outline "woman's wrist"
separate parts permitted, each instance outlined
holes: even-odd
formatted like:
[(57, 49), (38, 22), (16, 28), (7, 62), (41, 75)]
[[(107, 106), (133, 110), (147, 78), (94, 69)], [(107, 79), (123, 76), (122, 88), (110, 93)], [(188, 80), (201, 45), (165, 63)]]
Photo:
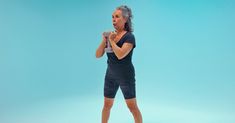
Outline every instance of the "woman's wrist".
[(110, 40), (111, 47), (112, 46), (113, 46), (115, 42), (113, 41), (115, 40)]

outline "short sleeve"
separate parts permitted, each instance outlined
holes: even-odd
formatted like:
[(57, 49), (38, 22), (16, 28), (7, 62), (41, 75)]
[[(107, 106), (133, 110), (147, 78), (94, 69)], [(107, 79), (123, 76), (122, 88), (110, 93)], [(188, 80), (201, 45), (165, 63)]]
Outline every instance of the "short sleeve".
[(133, 44), (133, 48), (137, 47), (136, 46), (135, 38), (133, 34), (132, 33), (128, 33), (126, 36), (124, 43), (125, 42)]

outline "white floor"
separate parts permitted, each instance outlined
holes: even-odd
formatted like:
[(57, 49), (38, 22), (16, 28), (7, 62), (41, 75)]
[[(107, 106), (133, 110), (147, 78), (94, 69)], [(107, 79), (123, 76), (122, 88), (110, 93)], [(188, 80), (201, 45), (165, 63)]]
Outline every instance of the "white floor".
[[(50, 100), (46, 100), (28, 105), (27, 106), (13, 107), (1, 114), (0, 119), (0, 123), (100, 123), (101, 109), (102, 109), (103, 99), (99, 99), (94, 97), (85, 98), (77, 97), (68, 97), (70, 98), (65, 98)], [(220, 112), (215, 112), (207, 110), (195, 109), (173, 105), (161, 104), (147, 100), (139, 101), (139, 106), (143, 115), (144, 123), (234, 123), (235, 121), (234, 115), (230, 113)], [(121, 95), (119, 94), (116, 98), (114, 105), (111, 112), (110, 123), (134, 123), (133, 119), (131, 114), (127, 108)]]

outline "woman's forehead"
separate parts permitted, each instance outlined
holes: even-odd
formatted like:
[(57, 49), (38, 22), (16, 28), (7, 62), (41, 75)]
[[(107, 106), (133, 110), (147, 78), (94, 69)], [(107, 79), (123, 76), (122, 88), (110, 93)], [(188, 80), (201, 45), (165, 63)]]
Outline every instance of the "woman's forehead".
[(115, 10), (112, 15), (121, 15), (122, 13), (122, 11), (120, 10)]

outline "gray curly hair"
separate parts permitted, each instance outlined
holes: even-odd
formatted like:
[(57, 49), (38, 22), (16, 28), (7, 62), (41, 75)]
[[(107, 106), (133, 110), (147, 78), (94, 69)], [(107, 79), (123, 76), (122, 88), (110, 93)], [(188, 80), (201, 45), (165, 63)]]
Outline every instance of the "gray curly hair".
[(127, 19), (126, 23), (125, 24), (124, 29), (129, 32), (133, 32), (132, 23), (131, 19), (133, 18), (132, 12), (130, 8), (129, 7), (125, 5), (122, 5), (118, 7), (117, 6), (116, 10), (121, 10), (122, 12), (122, 16)]

